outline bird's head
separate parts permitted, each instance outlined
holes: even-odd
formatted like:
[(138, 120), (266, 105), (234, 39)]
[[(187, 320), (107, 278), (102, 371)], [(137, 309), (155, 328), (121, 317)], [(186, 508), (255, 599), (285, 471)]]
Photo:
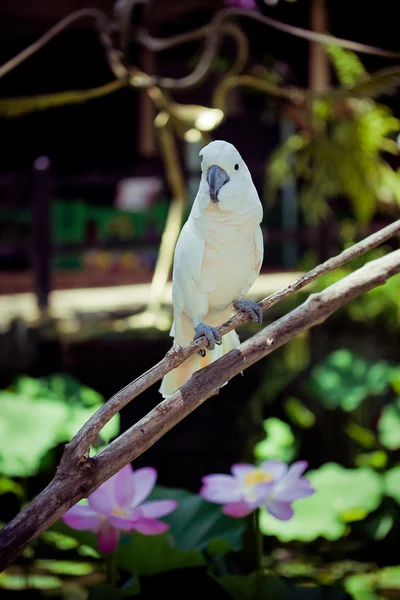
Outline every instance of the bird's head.
[(232, 211), (240, 209), (242, 204), (246, 201), (246, 197), (253, 194), (254, 187), (249, 170), (239, 153), (233, 145), (225, 141), (216, 140), (210, 143), (200, 151), (201, 160), (202, 180), (200, 186), (203, 201), (207, 206), (211, 203), (223, 211)]

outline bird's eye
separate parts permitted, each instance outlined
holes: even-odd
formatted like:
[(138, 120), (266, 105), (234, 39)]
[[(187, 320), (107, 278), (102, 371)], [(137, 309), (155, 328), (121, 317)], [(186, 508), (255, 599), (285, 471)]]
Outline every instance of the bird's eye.
[(239, 169), (239, 164), (237, 163), (234, 165), (234, 168), (237, 172)]

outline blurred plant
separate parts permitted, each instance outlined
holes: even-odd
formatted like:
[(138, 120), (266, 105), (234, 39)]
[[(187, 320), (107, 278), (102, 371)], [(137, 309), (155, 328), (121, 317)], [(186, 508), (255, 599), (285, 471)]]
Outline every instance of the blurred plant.
[(286, 521), (293, 516), (291, 503), (295, 500), (312, 495), (314, 491), (307, 479), (300, 477), (307, 467), (307, 463), (303, 461), (295, 462), (289, 469), (285, 463), (271, 460), (262, 462), (258, 467), (247, 464), (234, 464), (231, 469), (232, 475), (216, 474), (203, 477), (203, 485), (199, 494), (208, 501), (223, 505), (222, 513), (235, 518), (247, 516), (260, 506), (265, 506), (266, 510), (277, 519)]
[(382, 396), (388, 389), (392, 379), (398, 370), (385, 361), (372, 362), (366, 360), (349, 349), (344, 348), (335, 351), (317, 363), (312, 369), (309, 377), (303, 387), (308, 394), (319, 402), (326, 408), (332, 410), (340, 407), (347, 412), (353, 412), (367, 398), (371, 396)]
[[(342, 321), (344, 312), (351, 321), (358, 323), (364, 323), (371, 327), (375, 325), (385, 326), (388, 331), (392, 332), (397, 330), (400, 322), (400, 275), (390, 279), (384, 286), (380, 286), (353, 301), (346, 306), (343, 311), (338, 312), (332, 319), (338, 318)], [(313, 283), (313, 291), (321, 291), (354, 271), (365, 263), (365, 259), (360, 258), (353, 260), (351, 266), (347, 265), (323, 276)], [(390, 249), (390, 247), (382, 247), (371, 251), (367, 254), (370, 261), (384, 256)], [(355, 233), (354, 227), (350, 227), (347, 221), (342, 229), (350, 229), (349, 233), (346, 234), (345, 247), (353, 244), (348, 239), (354, 240)], [(314, 259), (311, 264), (316, 264)]]
[(295, 437), (289, 424), (275, 417), (270, 417), (264, 421), (263, 425), (266, 435), (265, 439), (261, 440), (254, 448), (254, 455), (259, 460), (264, 460), (273, 459), (288, 462), (292, 460), (296, 452), (295, 445)]
[[(57, 374), (45, 378), (37, 379), (22, 376), (17, 378), (9, 388), (0, 392), (0, 473), (10, 477), (32, 476), (40, 470), (45, 455), (52, 462), (48, 452), (59, 443), (68, 442), (96, 410), (102, 406), (104, 401), (101, 395), (94, 390), (83, 385), (69, 375)], [(116, 415), (104, 428), (98, 441), (98, 447), (107, 443), (119, 432), (119, 415)]]
[(301, 179), (300, 201), (306, 220), (313, 223), (330, 215), (329, 200), (343, 196), (350, 200), (355, 218), (363, 222), (369, 222), (378, 206), (392, 207), (400, 202), (400, 170), (395, 171), (385, 159), (384, 153), (398, 155), (398, 147), (393, 137), (400, 131), (400, 121), (394, 117), (389, 108), (373, 100), (374, 95), (392, 91), (398, 79), (388, 77), (386, 84), (383, 76), (368, 79), (366, 71), (356, 55), (337, 46), (326, 46), (327, 51), (342, 87), (319, 97), (309, 98), (309, 102), (300, 110), (299, 131), (287, 139), (272, 155), (267, 168), (268, 192), (270, 198), (274, 198), (277, 192), (290, 178), (297, 177)]
[(317, 470), (309, 472), (308, 476), (310, 483), (317, 491), (315, 495), (300, 502), (296, 502), (294, 508), (294, 515), (290, 522), (283, 524), (275, 519), (265, 510), (261, 509), (260, 526), (265, 535), (275, 535), (282, 541), (298, 540), (311, 541), (321, 536), (329, 540), (337, 540), (346, 534), (348, 523), (361, 520), (380, 505), (384, 490), (383, 478), (370, 468), (346, 469), (335, 463), (327, 463)]
[(177, 507), (177, 502), (173, 500), (163, 500), (144, 502), (154, 487), (157, 477), (157, 471), (152, 468), (142, 468), (134, 471), (129, 463), (121, 470), (103, 484), (93, 493), (88, 498), (87, 503), (78, 503), (63, 515), (62, 521), (72, 528), (94, 532), (97, 537), (100, 550), (104, 553), (112, 553), (118, 545), (121, 531), (131, 534), (138, 532), (144, 535), (156, 535), (163, 533), (169, 529), (169, 525), (157, 519), (172, 512)]

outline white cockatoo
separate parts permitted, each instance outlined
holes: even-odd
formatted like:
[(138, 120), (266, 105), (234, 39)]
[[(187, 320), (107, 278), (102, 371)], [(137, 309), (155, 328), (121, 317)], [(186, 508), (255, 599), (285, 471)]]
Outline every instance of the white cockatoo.
[(201, 350), (164, 376), (160, 390), (164, 398), (169, 397), (189, 379), (194, 372), (216, 360), (240, 344), (238, 336), (234, 330), (221, 337), (217, 327), (230, 318), (235, 309), (247, 312), (255, 323), (262, 323), (262, 312), (257, 303), (244, 298), (259, 274), (263, 259), (263, 239), (260, 225), (263, 214), (262, 206), (247, 166), (234, 146), (228, 142), (216, 140), (210, 143), (201, 150), (201, 179), (199, 189), (188, 218), (182, 229), (175, 249), (172, 286), (173, 314), (174, 318), (170, 334), (174, 339), (174, 346), (182, 346), (205, 334), (208, 341), (207, 351)]

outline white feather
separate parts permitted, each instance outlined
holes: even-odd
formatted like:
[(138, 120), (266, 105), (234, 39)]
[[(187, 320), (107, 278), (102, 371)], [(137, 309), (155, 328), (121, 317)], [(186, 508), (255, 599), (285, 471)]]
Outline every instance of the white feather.
[[(185, 345), (193, 339), (195, 326), (202, 323), (216, 327), (229, 319), (233, 312), (233, 301), (244, 298), (258, 276), (263, 261), (263, 240), (260, 225), (262, 218), (262, 207), (249, 171), (237, 150), (229, 142), (215, 141), (202, 149), (202, 176), (198, 192), (188, 219), (181, 232), (175, 250), (173, 272), (173, 300), (174, 320), (171, 332), (175, 345)], [(164, 397), (168, 397), (186, 382), (196, 370), (204, 367), (239, 345), (239, 339), (235, 331), (223, 337), (223, 344), (208, 352), (204, 358), (194, 355), (164, 377), (160, 390)], [(207, 178), (208, 169), (215, 164), (228, 173), (229, 181), (219, 190), (218, 203), (211, 202)]]

